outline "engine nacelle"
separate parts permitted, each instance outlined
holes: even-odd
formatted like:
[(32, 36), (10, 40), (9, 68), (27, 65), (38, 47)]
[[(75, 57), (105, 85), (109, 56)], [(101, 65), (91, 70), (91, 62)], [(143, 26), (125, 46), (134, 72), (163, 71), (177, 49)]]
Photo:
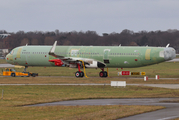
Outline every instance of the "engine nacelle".
[(49, 62), (51, 62), (55, 63), (55, 66), (62, 66), (64, 63), (59, 59), (52, 59), (54, 60), (49, 60)]

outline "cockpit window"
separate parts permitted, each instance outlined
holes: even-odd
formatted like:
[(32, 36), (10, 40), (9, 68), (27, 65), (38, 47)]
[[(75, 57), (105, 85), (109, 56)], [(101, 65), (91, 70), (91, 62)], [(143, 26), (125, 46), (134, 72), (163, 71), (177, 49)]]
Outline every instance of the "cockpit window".
[(13, 49), (10, 53), (12, 56), (14, 51), (13, 52)]

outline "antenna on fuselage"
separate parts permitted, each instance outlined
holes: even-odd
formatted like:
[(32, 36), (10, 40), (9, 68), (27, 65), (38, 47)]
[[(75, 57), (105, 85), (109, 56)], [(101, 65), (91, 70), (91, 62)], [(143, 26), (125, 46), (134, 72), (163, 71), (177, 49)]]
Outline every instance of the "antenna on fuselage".
[(166, 48), (168, 48), (170, 44), (167, 44)]

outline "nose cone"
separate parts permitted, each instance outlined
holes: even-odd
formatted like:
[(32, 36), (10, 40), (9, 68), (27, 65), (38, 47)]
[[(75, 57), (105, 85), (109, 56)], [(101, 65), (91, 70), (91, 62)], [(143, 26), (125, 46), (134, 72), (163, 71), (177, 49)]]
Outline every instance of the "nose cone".
[(164, 51), (164, 58), (167, 62), (167, 60), (171, 60), (175, 58), (176, 56), (176, 50), (174, 48), (170, 47), (171, 48), (165, 48)]

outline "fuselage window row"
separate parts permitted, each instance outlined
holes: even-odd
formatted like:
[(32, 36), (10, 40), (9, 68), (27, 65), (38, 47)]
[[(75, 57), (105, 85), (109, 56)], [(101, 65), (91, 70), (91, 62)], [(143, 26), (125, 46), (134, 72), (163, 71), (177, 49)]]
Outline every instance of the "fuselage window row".
[[(78, 55), (76, 54), (80, 55), (84, 55), (82, 54), (87, 55), (99, 55), (99, 53), (72, 53), (68, 52), (70, 53), (66, 52), (68, 53), (63, 52), (65, 53), (62, 52), (58, 53), (60, 52), (56, 52), (55, 54), (60, 55), (69, 55), (67, 54), (71, 55), (69, 54), (74, 55)], [(112, 53), (108, 54), (113, 56), (114, 55), (139, 55), (139, 53)], [(48, 54), (48, 52), (32, 52), (32, 54)], [(30, 54), (30, 52), (22, 52), (22, 54)]]

